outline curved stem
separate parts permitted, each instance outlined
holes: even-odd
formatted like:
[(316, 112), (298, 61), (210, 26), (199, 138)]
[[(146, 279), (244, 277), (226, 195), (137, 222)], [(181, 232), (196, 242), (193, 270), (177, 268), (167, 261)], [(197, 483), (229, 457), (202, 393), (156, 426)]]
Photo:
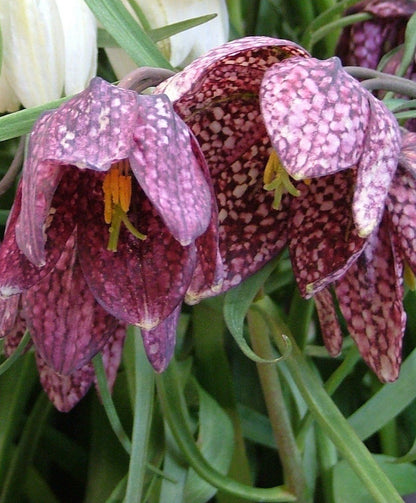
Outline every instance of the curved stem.
[(139, 93), (150, 87), (156, 86), (176, 73), (172, 71), (164, 68), (145, 67), (141, 67), (134, 70), (128, 74), (119, 82), (118, 86), (127, 89), (133, 90)]
[(323, 388), (319, 380), (308, 364), (295, 342), (288, 327), (282, 322), (272, 301), (268, 298), (263, 298), (251, 306), (262, 315), (264, 320), (264, 330), (269, 332), (273, 338), (278, 348), (282, 345), (282, 337), (283, 333), (292, 340), (293, 350), (286, 363), (297, 386), (318, 424), (348, 462), (377, 503), (402, 503), (402, 499), (388, 478), (378, 465), (373, 457)]
[[(297, 447), (296, 443), (282, 391), (279, 377), (276, 365), (256, 363), (266, 405), (274, 434), (279, 450), (280, 459), (283, 467), (286, 486), (296, 495), (298, 503), (305, 503), (311, 501), (307, 486), (306, 480), (304, 475), (300, 453)], [(249, 310), (247, 317), (251, 341), (254, 349), (258, 355), (270, 360), (273, 356), (273, 349), (268, 336), (263, 329), (262, 320), (258, 323), (259, 314)]]

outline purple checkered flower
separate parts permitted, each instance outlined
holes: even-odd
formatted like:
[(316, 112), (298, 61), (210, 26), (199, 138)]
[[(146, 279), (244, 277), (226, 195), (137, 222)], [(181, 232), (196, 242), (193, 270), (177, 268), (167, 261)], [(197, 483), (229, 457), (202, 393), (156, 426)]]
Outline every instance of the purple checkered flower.
[[(87, 89), (68, 101), (55, 111), (47, 112), (37, 121), (31, 134), (22, 179), (0, 251), (0, 292), (3, 297), (22, 294), (22, 311), (39, 355), (46, 365), (59, 374), (69, 376), (85, 366), (98, 351), (106, 345), (120, 322), (140, 326), (149, 360), (157, 371), (163, 371), (173, 352), (176, 325), (181, 303), (195, 270), (214, 276), (216, 251), (216, 211), (204, 159), (194, 138), (165, 95), (145, 95), (113, 86), (96, 77)], [(214, 256), (214, 265), (201, 263), (201, 246), (205, 257)]]
[[(194, 133), (206, 158), (213, 180), (219, 213), (219, 251), (224, 271), (223, 291), (233, 286), (258, 269), (288, 245), (295, 275), (301, 293), (306, 299), (315, 295), (323, 327), (337, 326), (334, 318), (335, 308), (330, 302), (327, 286), (339, 280), (339, 285), (347, 282), (361, 262), (371, 259), (370, 252), (379, 229), (385, 229), (385, 209), (402, 169), (397, 170), (400, 151), (401, 137), (397, 122), (385, 106), (343, 70), (337, 57), (322, 61), (312, 58), (300, 47), (290, 42), (262, 37), (252, 37), (231, 42), (210, 52), (160, 86), (173, 100), (175, 109)], [(392, 323), (401, 334), (403, 323), (402, 309), (392, 318), (388, 305), (401, 275), (396, 265), (397, 272), (385, 284), (382, 280), (376, 287), (386, 290), (385, 305), (378, 315), (385, 321), (383, 336), (386, 343), (393, 337), (390, 351), (397, 355), (394, 337), (389, 335)], [(364, 295), (361, 280), (350, 287), (352, 299)], [(339, 339), (327, 338), (327, 346), (333, 355), (339, 351)], [(373, 366), (380, 378), (386, 380), (394, 379), (394, 372), (390, 373)], [(368, 320), (361, 317), (361, 331), (355, 340), (364, 339)], [(191, 292), (196, 299), (206, 294), (202, 288)], [(348, 297), (339, 289), (340, 301)], [(351, 324), (351, 318), (345, 310), (346, 321)], [(385, 266), (376, 260), (373, 267)], [(377, 319), (377, 312), (367, 313)]]
[[(264, 37), (250, 37), (232, 42), (211, 51), (159, 86), (173, 100), (175, 109), (194, 133), (199, 142), (211, 172), (218, 205), (220, 238), (219, 251), (224, 270), (223, 290), (235, 285), (260, 268), (288, 243), (301, 292), (305, 296), (310, 296), (342, 274), (360, 253), (366, 238), (378, 225), (382, 216), (385, 198), (397, 165), (400, 143), (400, 136), (397, 123), (389, 111), (354, 79), (343, 70), (337, 58), (321, 61), (310, 57), (306, 51), (292, 42)], [(195, 299), (205, 295), (203, 287), (187, 293)], [(346, 221), (345, 207), (352, 208), (352, 220)]]
[(391, 50), (401, 45), (404, 41), (404, 35), (407, 22), (416, 9), (416, 3), (411, 0), (367, 0), (358, 3), (347, 10), (345, 16), (360, 13), (368, 13), (373, 15), (371, 19), (353, 24), (344, 28), (338, 43), (336, 53), (341, 59), (344, 65), (361, 66), (368, 68), (376, 69), (382, 57)]
[[(60, 323), (68, 323), (67, 332), (69, 336), (63, 346), (55, 345), (53, 349), (56, 353), (60, 352), (68, 356), (68, 361), (61, 358), (59, 370), (48, 364), (41, 356), (42, 350), (35, 344), (35, 355), (41, 383), (49, 398), (58, 410), (65, 412), (71, 410), (86, 393), (95, 379), (94, 369), (92, 363), (88, 361), (69, 373), (65, 373), (65, 368), (70, 368), (73, 362), (74, 353), (71, 341), (75, 326), (74, 321), (79, 321), (79, 302), (75, 301), (74, 310), (68, 312), (68, 316)], [(22, 338), (27, 327), (26, 318), (24, 311), (26, 306), (30, 305), (29, 300), (33, 292), (26, 298), (26, 292), (0, 300), (0, 336), (4, 338), (3, 350), (6, 357), (11, 356), (16, 349)], [(104, 344), (101, 348), (102, 356), (109, 388), (112, 389), (120, 362), (125, 334), (125, 326), (114, 319), (107, 325), (107, 336)], [(45, 309), (40, 315), (44, 316), (62, 314), (55, 311), (52, 306), (48, 306), (49, 310)], [(96, 334), (96, 327), (91, 323), (91, 342)], [(96, 306), (91, 317), (92, 320), (100, 308)], [(40, 341), (41, 346), (47, 345), (47, 341)], [(55, 301), (62, 303), (64, 299), (60, 298)], [(80, 299), (86, 299), (84, 294)], [(71, 318), (72, 314), (76, 318)]]
[[(403, 278), (407, 278), (413, 288), (416, 268), (416, 134), (403, 130), (403, 139), (399, 165), (390, 187), (385, 203), (384, 215), (379, 226), (367, 239), (360, 255), (342, 277), (334, 283), (334, 291), (349, 331), (366, 362), (383, 382), (394, 381), (398, 376), (400, 368), (402, 341), (406, 323), (406, 314), (403, 308)], [(342, 345), (342, 338), (331, 292), (327, 287), (316, 295), (317, 305), (325, 343), (330, 353), (334, 355), (338, 354)]]

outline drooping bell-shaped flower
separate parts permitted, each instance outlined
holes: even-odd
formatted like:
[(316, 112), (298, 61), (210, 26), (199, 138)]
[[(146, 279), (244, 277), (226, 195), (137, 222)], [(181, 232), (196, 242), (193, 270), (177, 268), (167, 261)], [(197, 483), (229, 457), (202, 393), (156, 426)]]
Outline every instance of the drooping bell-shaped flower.
[[(97, 27), (95, 19), (83, 0), (74, 0), (70, 2), (63, 0), (18, 0), (14, 1), (0, 0), (0, 18), (3, 46), (3, 60), (1, 74), (24, 107), (33, 107), (60, 98), (63, 94), (68, 95), (79, 92), (86, 87), (91, 77), (95, 74), (97, 62), (97, 48), (96, 41)], [(8, 111), (15, 102), (3, 103), (0, 111)]]
[[(134, 0), (144, 15), (151, 29), (155, 29), (189, 19), (210, 14), (218, 14), (215, 18), (192, 29), (186, 30), (160, 42), (159, 47), (164, 55), (174, 67), (182, 66), (211, 49), (224, 43), (228, 40), (229, 32), (229, 24), (226, 0), (163, 0), (156, 2), (151, 2), (144, 0)], [(120, 78), (132, 71), (137, 65), (120, 49), (110, 48), (106, 50), (116, 75)], [(134, 17), (136, 15), (127, 0), (122, 0), (125, 5), (131, 12)]]
[[(249, 37), (231, 42), (211, 51), (159, 86), (158, 91), (166, 92), (174, 102), (175, 109), (193, 131), (201, 146), (211, 173), (218, 205), (220, 237), (219, 252), (224, 268), (223, 290), (235, 285), (260, 268), (288, 243), (299, 285), (304, 296), (310, 296), (343, 273), (359, 254), (365, 241), (380, 222), (389, 186), (397, 166), (400, 143), (400, 136), (397, 123), (389, 111), (354, 79), (345, 72), (336, 58), (323, 61), (311, 58), (305, 50), (291, 42), (264, 37)], [(208, 294), (201, 283), (191, 285), (187, 299), (192, 302)], [(344, 208), (345, 200), (352, 210), (352, 221), (346, 219)], [(312, 216), (305, 225), (299, 224), (304, 214)], [(334, 232), (322, 232), (324, 223)]]
[[(215, 228), (216, 212), (212, 205), (212, 191), (203, 158), (196, 141), (165, 95), (144, 96), (109, 84), (95, 77), (88, 88), (57, 109), (40, 116), (31, 133), (22, 178), (0, 251), (0, 292), (2, 296), (22, 294), (24, 316), (38, 352), (47, 365), (60, 374), (68, 375), (87, 363), (104, 345), (117, 321), (140, 325), (149, 359), (158, 372), (166, 367), (173, 350), (178, 309), (198, 264), (198, 250), (204, 243), (215, 252), (216, 237)], [(97, 330), (91, 332), (91, 323)]]
[[(402, 342), (406, 324), (406, 314), (403, 308), (403, 279), (407, 280), (410, 286), (414, 288), (414, 279), (416, 272), (416, 167), (415, 161), (416, 143), (416, 134), (404, 131), (399, 165), (386, 198), (384, 215), (379, 227), (369, 236), (358, 258), (338, 280), (334, 282), (334, 292), (350, 333), (367, 363), (383, 382), (394, 381), (398, 376), (400, 367)], [(338, 354), (342, 345), (342, 337), (330, 289), (326, 288), (316, 295), (325, 344), (332, 355)]]
[[(42, 357), (44, 345), (50, 344), (50, 341), (38, 346), (35, 340), (36, 360), (42, 385), (51, 400), (57, 409), (63, 412), (68, 412), (85, 394), (96, 377), (90, 358), (86, 359), (86, 363), (79, 362), (79, 367), (68, 371), (71, 364), (71, 354), (73, 350), (71, 337), (68, 337), (65, 345), (60, 344), (58, 333), (53, 347), (55, 352), (68, 352), (69, 362), (61, 361), (61, 365), (58, 371), (53, 365), (48, 364), (49, 357), (47, 361)], [(5, 356), (9, 357), (13, 354), (20, 342), (27, 328), (25, 309), (30, 303), (29, 297), (34, 294), (25, 292), (5, 299), (0, 299), (0, 337), (4, 338), (3, 349)], [(57, 301), (62, 305), (66, 302), (66, 309), (58, 313), (65, 316), (59, 321), (60, 329), (65, 326), (68, 333), (75, 330), (75, 321), (86, 324), (85, 329), (91, 331), (91, 339), (96, 338), (98, 325), (93, 323), (94, 317), (93, 313), (101, 308), (97, 306), (92, 311), (91, 316), (79, 317), (79, 303), (71, 304), (72, 299), (65, 296), (69, 291), (68, 289), (61, 292), (58, 298), (53, 298), (53, 291), (47, 302), (41, 302), (37, 307), (38, 313), (41, 318), (45, 317), (50, 319), (51, 310), (53, 301)], [(112, 389), (120, 362), (123, 344), (125, 337), (125, 327), (107, 315), (109, 322), (106, 327), (107, 333), (101, 350), (109, 388)], [(45, 284), (50, 286), (54, 280), (49, 279)], [(80, 298), (85, 298), (85, 292), (81, 292)], [(70, 318), (75, 314), (75, 319)], [(79, 288), (79, 284), (73, 286)], [(55, 288), (58, 283), (54, 283)], [(91, 303), (87, 303), (89, 308)]]
[[(398, 189), (408, 202), (412, 200), (412, 178), (403, 177), (403, 165), (409, 170), (415, 157), (413, 148), (402, 141), (397, 122), (385, 106), (344, 71), (336, 57), (322, 62), (312, 58), (298, 46), (286, 41), (255, 37), (232, 42), (197, 60), (187, 68), (158, 87), (173, 99), (175, 108), (196, 135), (211, 171), (219, 210), (219, 251), (224, 269), (224, 290), (237, 283), (259, 268), (288, 245), (296, 280), (304, 298), (315, 297), (321, 323), (329, 352), (337, 355), (342, 340), (329, 285), (334, 284), (345, 319), (366, 361), (383, 381), (397, 378), (401, 340), (405, 320), (401, 300), (401, 268), (404, 259), (394, 258), (386, 227), (387, 218), (385, 208), (389, 206), (397, 183), (410, 187)], [(404, 217), (401, 234), (412, 236), (412, 204), (406, 203), (403, 213), (396, 205), (396, 213)], [(401, 244), (406, 262), (412, 264), (412, 244)], [(188, 292), (191, 301), (198, 299), (206, 293), (201, 289)]]
[(411, 0), (366, 0), (351, 6), (344, 15), (351, 15), (359, 13), (368, 13), (372, 15), (370, 19), (352, 24), (344, 28), (341, 35), (337, 46), (336, 53), (341, 59), (344, 65), (359, 66), (375, 69), (383, 56), (393, 49), (399, 47), (404, 41), (405, 30), (407, 22), (416, 9), (416, 3)]

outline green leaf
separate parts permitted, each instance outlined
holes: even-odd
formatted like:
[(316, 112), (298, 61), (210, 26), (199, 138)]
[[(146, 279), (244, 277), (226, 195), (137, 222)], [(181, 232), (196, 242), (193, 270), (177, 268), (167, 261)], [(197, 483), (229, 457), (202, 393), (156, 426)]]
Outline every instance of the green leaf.
[(410, 18), (407, 24), (405, 34), (404, 51), (401, 60), (400, 66), (396, 74), (400, 76), (405, 76), (407, 70), (414, 60), (415, 51), (416, 43), (416, 12)]
[[(334, 503), (373, 503), (373, 499), (368, 492), (358, 477), (345, 460), (338, 462), (333, 471), (333, 493)], [(416, 466), (412, 465), (408, 463), (399, 465), (394, 463), (394, 458), (382, 455), (375, 455), (374, 458), (377, 462), (383, 471), (389, 478), (399, 493), (402, 495), (410, 494), (416, 491)]]
[(360, 439), (364, 440), (376, 432), (396, 416), (416, 398), (416, 388), (414, 384), (416, 380), (416, 348), (407, 358), (402, 365), (400, 375), (397, 381), (393, 383), (387, 383), (362, 406), (348, 418), (348, 423), (353, 427)]
[(164, 26), (156, 29), (149, 30), (148, 33), (149, 36), (153, 42), (157, 42), (168, 38), (178, 33), (180, 33), (194, 27), (205, 23), (215, 18), (218, 14), (210, 14), (208, 15), (200, 16)]
[(122, 2), (118, 0), (86, 0), (87, 4), (96, 17), (107, 31), (114, 39), (126, 52), (138, 66), (149, 66), (166, 68), (170, 69), (172, 68), (168, 61), (164, 58), (156, 46), (124, 6)]
[(248, 486), (240, 483), (222, 474), (204, 458), (194, 440), (190, 425), (189, 417), (184, 398), (181, 392), (178, 373), (174, 359), (166, 371), (161, 375), (156, 376), (158, 395), (164, 415), (171, 429), (173, 435), (181, 451), (191, 466), (199, 475), (213, 486), (226, 493), (239, 496), (251, 501), (276, 502), (290, 502), (295, 501), (295, 497), (283, 486), (265, 489)]
[(275, 363), (280, 359), (267, 360), (258, 356), (250, 347), (245, 339), (243, 330), (245, 317), (251, 304), (268, 277), (277, 265), (278, 259), (270, 261), (270, 262), (258, 272), (246, 280), (237, 287), (228, 291), (225, 297), (224, 306), (224, 318), (228, 328), (233, 336), (240, 349), (247, 357), (256, 362), (265, 363)]
[(27, 133), (32, 129), (33, 125), (41, 113), (47, 110), (57, 108), (71, 97), (65, 97), (40, 106), (22, 110), (0, 117), (0, 141), (2, 141), (21, 136)]
[[(214, 465), (219, 472), (226, 474), (232, 457), (233, 447), (233, 430), (231, 421), (228, 416), (212, 397), (200, 387), (195, 379), (193, 383), (197, 390), (199, 399), (199, 406), (198, 421), (199, 427), (197, 440), (201, 453), (208, 462)], [(188, 474), (185, 487), (184, 496), (184, 503), (204, 503), (214, 496), (217, 491), (217, 489), (199, 477), (195, 471), (191, 469)]]

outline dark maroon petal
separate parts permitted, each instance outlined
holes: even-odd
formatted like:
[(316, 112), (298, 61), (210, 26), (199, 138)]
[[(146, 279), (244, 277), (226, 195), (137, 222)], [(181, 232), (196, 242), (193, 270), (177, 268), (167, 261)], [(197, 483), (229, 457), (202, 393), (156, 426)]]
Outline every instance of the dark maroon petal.
[[(228, 93), (232, 87), (237, 92), (241, 91), (239, 82), (245, 70), (248, 76), (252, 71), (262, 75), (266, 68), (286, 58), (294, 56), (308, 57), (310, 55), (303, 48), (291, 41), (261, 36), (252, 36), (232, 41), (213, 49), (194, 61), (183, 70), (166, 81), (156, 88), (156, 92), (166, 93), (173, 101), (183, 98), (185, 94), (189, 93), (194, 96), (196, 102), (201, 103), (223, 93), (222, 88)], [(259, 85), (254, 81), (253, 86)], [(233, 78), (238, 74), (238, 79)]]
[(44, 242), (43, 225), (48, 214), (51, 199), (62, 173), (62, 165), (70, 164), (79, 168), (106, 171), (113, 162), (127, 157), (132, 147), (134, 126), (137, 121), (137, 105), (138, 95), (134, 92), (113, 86), (98, 78), (94, 78), (87, 89), (68, 101), (56, 110), (43, 115), (36, 123), (30, 136), (29, 146), (23, 173), (23, 192), (22, 213), (17, 234), (17, 239), (20, 247), (27, 257), (36, 265), (43, 265), (45, 260), (43, 249)]
[(416, 273), (416, 179), (402, 168), (400, 166), (390, 188), (386, 203), (389, 213), (391, 232), (394, 236), (402, 255), (408, 263), (413, 272)]
[[(74, 214), (77, 202), (77, 186), (78, 174), (70, 169), (66, 169), (63, 174), (60, 184), (53, 197), (42, 233), (42, 241), (46, 240), (46, 244), (39, 244), (44, 255), (45, 265), (41, 267), (34, 266), (22, 252), (16, 241), (16, 223), (20, 213), (21, 205), (21, 185), (19, 185), (9, 219), (3, 243), (0, 248), (0, 293), (4, 296), (20, 292), (29, 288), (41, 280), (54, 266), (61, 254), (66, 242), (73, 230), (75, 224), (74, 219)], [(33, 236), (27, 226), (21, 225), (20, 230), (28, 233), (22, 235), (24, 251), (30, 248)]]
[(416, 7), (413, 0), (371, 0), (370, 1), (364, 2), (360, 10), (370, 13), (377, 17), (384, 18), (409, 17), (416, 11)]
[(150, 330), (167, 317), (182, 300), (190, 282), (195, 265), (195, 245), (182, 247), (168, 230), (145, 195), (138, 186), (134, 187), (131, 208), (128, 216), (132, 224), (148, 237), (144, 241), (137, 239), (122, 225), (116, 252), (108, 251), (107, 247), (109, 235), (108, 226), (104, 223), (101, 180), (85, 174), (84, 187), (80, 192), (80, 220), (78, 226), (78, 247), (80, 262), (86, 279), (94, 295), (100, 304), (115, 317), (128, 323), (137, 324), (143, 328)]
[(347, 323), (351, 335), (355, 341), (365, 361), (376, 374), (381, 381), (385, 382), (394, 381), (398, 377), (401, 360), (401, 350), (406, 318), (402, 303), (403, 295), (402, 277), (403, 269), (402, 261), (393, 249), (386, 220), (383, 220), (378, 233), (373, 233), (368, 239), (368, 243), (362, 254), (346, 273), (336, 284), (336, 293), (342, 313)]
[[(25, 334), (26, 330), (26, 320), (24, 319), (21, 311), (19, 311), (14, 324), (5, 336), (4, 341), (3, 350), (5, 357), (10, 357), (16, 350)], [(29, 350), (32, 346), (32, 341), (28, 341), (30, 342), (25, 346), (25, 352)]]
[(412, 132), (406, 131), (402, 129), (402, 141), (400, 155), (399, 160), (399, 164), (412, 174), (412, 176), (416, 178), (416, 133)]
[(348, 170), (334, 175), (311, 180), (311, 184), (299, 183), (295, 186), (300, 192), (300, 196), (292, 198), (290, 209), (289, 247), (293, 269), (301, 294), (306, 298), (310, 297), (336, 279), (342, 276), (361, 251), (366, 241), (359, 237), (355, 228), (352, 217), (351, 206), (355, 181), (355, 170)]
[(42, 386), (47, 394), (49, 399), (60, 412), (67, 412), (71, 410), (87, 392), (93, 382), (94, 376), (94, 369), (92, 363), (88, 363), (79, 369), (68, 375), (63, 375), (55, 371), (36, 353), (36, 360)]
[(272, 67), (265, 73), (260, 92), (260, 100), (263, 117), (274, 147), (289, 174), (298, 179), (329, 175), (353, 166), (359, 162), (362, 154), (369, 111), (368, 100), (371, 95), (361, 87), (359, 83), (345, 72), (337, 58), (322, 61), (312, 58), (290, 58)]
[(316, 307), (321, 328), (323, 340), (326, 348), (330, 355), (334, 357), (338, 355), (341, 352), (343, 339), (341, 330), (330, 290), (326, 288), (317, 293), (314, 297)]
[(199, 162), (204, 162), (203, 156), (195, 157), (192, 146), (193, 140), (187, 127), (173, 109), (172, 104), (165, 94), (148, 96), (142, 95), (138, 103), (139, 117), (134, 132), (135, 146), (130, 157), (131, 168), (140, 185), (175, 238), (184, 245), (188, 245), (206, 230), (211, 216), (210, 189)]
[(377, 227), (381, 219), (387, 194), (397, 166), (400, 151), (401, 137), (399, 128), (396, 119), (380, 100), (370, 99), (370, 117), (367, 129), (363, 151), (358, 167), (356, 184), (353, 203), (353, 210), (354, 220), (360, 236), (366, 237)]
[(22, 302), (24, 315), (34, 343), (39, 354), (53, 370), (63, 375), (67, 375), (84, 365), (102, 348), (116, 324), (116, 320), (98, 305), (86, 284), (75, 254), (75, 234), (68, 241), (65, 249), (52, 272), (37, 284), (22, 294)]
[(180, 304), (172, 313), (157, 326), (149, 331), (142, 329), (141, 333), (147, 357), (152, 366), (156, 372), (163, 372), (167, 367), (172, 357), (174, 350), (176, 338), (176, 329), (181, 308)]
[[(281, 251), (287, 240), (286, 227), (288, 199), (284, 199), (282, 210), (277, 211), (272, 208), (273, 194), (264, 190), (263, 171), (271, 152), (270, 144), (259, 109), (258, 96), (249, 91), (259, 87), (261, 76), (257, 70), (231, 66), (230, 71), (235, 80), (231, 80), (232, 86), (238, 86), (240, 92), (235, 94), (235, 89), (221, 88), (219, 84), (215, 92), (221, 93), (218, 101), (214, 99), (204, 102), (199, 110), (188, 109), (192, 102), (190, 97), (186, 97), (175, 105), (186, 118), (186, 122), (196, 136), (207, 162), (214, 185), (218, 208), (220, 248), (224, 269), (223, 291), (227, 290), (258, 270), (268, 261)], [(200, 84), (208, 89), (210, 74), (207, 81)]]

